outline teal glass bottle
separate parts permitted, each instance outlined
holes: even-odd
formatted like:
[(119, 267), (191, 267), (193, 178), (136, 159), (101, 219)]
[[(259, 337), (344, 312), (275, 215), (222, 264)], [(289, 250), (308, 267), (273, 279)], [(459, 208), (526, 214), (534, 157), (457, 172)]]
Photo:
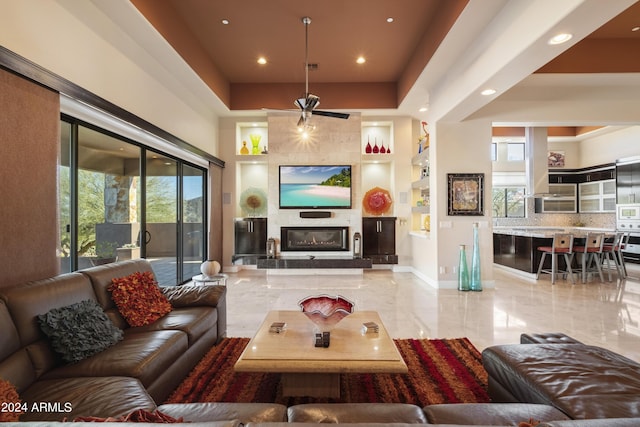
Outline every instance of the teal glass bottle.
[(466, 245), (460, 245), (459, 263), (458, 272), (458, 291), (470, 291), (470, 280), (467, 262), (466, 253)]
[(473, 248), (472, 255), (471, 276), (471, 280), (470, 285), (471, 291), (482, 291), (481, 274), (480, 248), (479, 243), (479, 238), (478, 223), (473, 223)]

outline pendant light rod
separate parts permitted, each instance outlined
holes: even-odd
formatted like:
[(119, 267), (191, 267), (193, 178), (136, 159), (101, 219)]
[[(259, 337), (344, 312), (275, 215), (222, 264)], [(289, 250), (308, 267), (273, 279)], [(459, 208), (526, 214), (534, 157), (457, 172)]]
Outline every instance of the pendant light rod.
[(309, 93), (309, 83), (308, 74), (309, 70), (308, 57), (308, 27), (311, 22), (311, 18), (307, 16), (302, 18), (302, 21), (305, 26), (305, 99)]

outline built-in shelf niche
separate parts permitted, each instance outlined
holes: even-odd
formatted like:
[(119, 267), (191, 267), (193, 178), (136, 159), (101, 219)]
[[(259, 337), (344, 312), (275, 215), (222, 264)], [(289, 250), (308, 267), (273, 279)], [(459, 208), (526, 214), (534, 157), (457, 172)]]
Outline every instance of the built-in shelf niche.
[[(234, 154), (244, 156), (261, 156), (268, 152), (268, 126), (267, 122), (249, 122), (245, 123), (237, 123), (236, 128), (236, 150)], [(257, 145), (257, 152), (254, 151), (251, 135), (259, 137), (259, 141)], [(242, 151), (245, 142), (249, 154), (243, 154)]]
[[(377, 121), (373, 122), (362, 122), (361, 143), (361, 151), (363, 155), (363, 161), (376, 161), (374, 160), (382, 161), (386, 157), (388, 160), (395, 152), (393, 137), (393, 122), (387, 121)], [(384, 145), (385, 153), (367, 153), (367, 143), (373, 148), (377, 145), (380, 150)], [(385, 151), (390, 150), (390, 153)]]
[[(393, 162), (394, 158), (393, 129), (393, 122), (387, 121), (362, 122), (361, 141), (362, 178), (361, 193), (363, 195), (373, 187), (379, 187), (389, 191), (393, 196), (394, 171)], [(385, 153), (366, 153), (366, 147), (369, 142), (373, 148), (377, 142), (379, 149), (384, 143)], [(357, 208), (361, 207), (362, 200), (359, 200)], [(386, 153), (387, 149), (391, 149), (391, 153)], [(392, 210), (388, 215), (394, 215)]]
[[(236, 150), (236, 209), (235, 216), (239, 217), (251, 215), (242, 210), (240, 206), (240, 200), (244, 192), (248, 189), (253, 187), (263, 190), (265, 194), (268, 194), (268, 158), (264, 153), (268, 148), (268, 127), (267, 122), (245, 122), (236, 124), (236, 142), (235, 146)], [(258, 135), (260, 140), (258, 144), (258, 148), (259, 154), (252, 154), (252, 148), (251, 135)], [(243, 140), (246, 144), (249, 154), (241, 154), (241, 150), (243, 146)]]
[(417, 232), (428, 233), (430, 230), (430, 176), (429, 153), (429, 148), (427, 148), (412, 158), (413, 176), (411, 186), (411, 209), (412, 215), (411, 226), (412, 232)]

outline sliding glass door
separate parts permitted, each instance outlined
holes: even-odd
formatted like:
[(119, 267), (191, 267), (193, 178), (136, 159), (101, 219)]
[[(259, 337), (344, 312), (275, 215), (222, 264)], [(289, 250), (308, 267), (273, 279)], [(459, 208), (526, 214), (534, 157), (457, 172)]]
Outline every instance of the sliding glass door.
[(57, 249), (57, 255), (59, 260), (61, 273), (73, 272), (72, 259), (76, 259), (72, 255), (72, 208), (71, 173), (72, 169), (71, 164), (72, 153), (71, 149), (72, 145), (72, 127), (70, 123), (65, 122), (61, 122), (60, 135), (60, 153), (58, 159), (58, 223), (59, 233)]
[(167, 286), (183, 283), (199, 272), (199, 268), (206, 256), (206, 170), (112, 134), (69, 119), (61, 122), (59, 177), (59, 216), (60, 242), (58, 250), (62, 272), (78, 270), (99, 264), (141, 257), (147, 258), (152, 264), (160, 285)]
[(78, 126), (77, 137), (77, 230), (76, 249), (79, 270), (90, 266), (113, 262), (117, 259), (120, 249), (137, 245), (140, 232), (139, 186), (140, 178), (140, 164), (141, 148), (115, 137), (84, 126)]
[(183, 263), (182, 280), (185, 281), (200, 273), (200, 267), (203, 258), (206, 253), (205, 242), (206, 227), (204, 213), (205, 215), (205, 171), (185, 164), (182, 169), (182, 207), (183, 229), (182, 237)]
[(170, 158), (154, 152), (147, 152), (146, 158), (145, 201), (146, 212), (145, 231), (145, 257), (151, 262), (159, 283), (164, 286), (169, 286), (175, 284), (178, 277), (178, 235), (179, 231), (178, 214), (178, 190), (178, 162)]

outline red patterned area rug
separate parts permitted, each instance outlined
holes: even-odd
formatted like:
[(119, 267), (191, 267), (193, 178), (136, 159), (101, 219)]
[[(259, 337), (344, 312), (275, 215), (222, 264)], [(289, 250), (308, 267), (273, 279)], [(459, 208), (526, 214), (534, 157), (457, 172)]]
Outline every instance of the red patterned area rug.
[(409, 374), (341, 374), (341, 399), (282, 396), (279, 373), (235, 373), (233, 367), (249, 340), (248, 338), (226, 338), (203, 358), (184, 381), (172, 394), (166, 403), (207, 402), (250, 402), (279, 403), (290, 406), (295, 404), (337, 402), (354, 403), (371, 402), (410, 403), (422, 406), (439, 403), (463, 403), (490, 402), (487, 390), (487, 374), (481, 365), (481, 354), (467, 338), (449, 339), (400, 339), (394, 340), (408, 367)]

